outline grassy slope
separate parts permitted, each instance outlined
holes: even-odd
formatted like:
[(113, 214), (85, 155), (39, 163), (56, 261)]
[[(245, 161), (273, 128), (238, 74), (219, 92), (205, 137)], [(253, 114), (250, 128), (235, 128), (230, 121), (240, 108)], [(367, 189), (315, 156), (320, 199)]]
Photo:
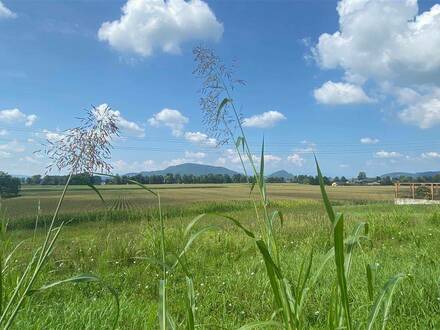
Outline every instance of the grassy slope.
[[(389, 277), (400, 272), (410, 273), (413, 277), (398, 288), (389, 325), (389, 329), (430, 328), (439, 327), (440, 304), (438, 252), (440, 248), (440, 218), (437, 214), (439, 208), (432, 206), (395, 206), (389, 203), (357, 205), (340, 203), (339, 209), (346, 213), (349, 225), (359, 221), (368, 221), (371, 226), (372, 247), (365, 245), (365, 255), (357, 254), (351, 280), (350, 297), (354, 302), (356, 319), (365, 319), (368, 300), (364, 264), (377, 262), (379, 265), (375, 287), (377, 291)], [(153, 217), (137, 216), (129, 220), (131, 211), (121, 213), (111, 221), (89, 221), (79, 225), (72, 225), (65, 228), (54, 254), (46, 268), (39, 284), (85, 272), (100, 275), (120, 293), (122, 307), (120, 329), (157, 329), (158, 267), (140, 258), (157, 256), (159, 249), (158, 225)], [(210, 217), (205, 221), (220, 225), (223, 230), (213, 230), (199, 239), (191, 249), (186, 260), (195, 277), (198, 322), (208, 329), (237, 327), (253, 320), (268, 319), (272, 312), (271, 304), (272, 298), (261, 259), (252, 243), (240, 232), (217, 217)], [(107, 328), (111, 322), (112, 297), (98, 286), (83, 284), (74, 286), (70, 285), (33, 297), (19, 317), (16, 329), (26, 328), (32, 323), (35, 328), (72, 329), (87, 329)], [(329, 224), (320, 201), (279, 201), (273, 205), (285, 212), (285, 226), (281, 233), (282, 260), (290, 272), (289, 276), (293, 281), (297, 276), (302, 258), (314, 248), (316, 265), (331, 245)], [(218, 202), (168, 208), (166, 226), (168, 251), (176, 251), (181, 248), (183, 231), (186, 225), (200, 209), (226, 212), (240, 219), (250, 228), (255, 227), (254, 214), (248, 203)], [(319, 283), (317, 291), (311, 296), (307, 309), (309, 328), (324, 328), (329, 295), (330, 275), (334, 270), (331, 266)], [(170, 298), (173, 314), (182, 317), (183, 309), (184, 282), (183, 273), (179, 271), (171, 277), (172, 290)], [(31, 238), (33, 234), (31, 230), (15, 230), (11, 232), (14, 241), (28, 239), (15, 264), (18, 271), (27, 253), (37, 244)], [(272, 194), (282, 196), (286, 193), (281, 186), (275, 193), (272, 185)], [(37, 234), (37, 240), (42, 237), (42, 231)], [(309, 193), (318, 193), (311, 189)]]

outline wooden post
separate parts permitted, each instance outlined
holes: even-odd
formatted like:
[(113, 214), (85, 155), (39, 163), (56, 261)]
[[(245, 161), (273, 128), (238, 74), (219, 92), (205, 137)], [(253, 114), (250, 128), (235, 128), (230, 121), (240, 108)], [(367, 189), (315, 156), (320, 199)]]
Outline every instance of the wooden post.
[(415, 199), (415, 188), (414, 184), (411, 184), (412, 198), (413, 199)]
[(434, 185), (435, 184), (431, 183), (431, 200), (434, 200)]

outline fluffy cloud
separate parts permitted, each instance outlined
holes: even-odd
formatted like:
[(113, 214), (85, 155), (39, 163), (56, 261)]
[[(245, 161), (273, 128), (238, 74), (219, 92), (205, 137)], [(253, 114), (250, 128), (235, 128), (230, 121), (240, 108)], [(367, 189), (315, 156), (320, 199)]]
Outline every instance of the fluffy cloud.
[(363, 144), (376, 144), (380, 141), (378, 140), (380, 139), (368, 137), (363, 137), (365, 138), (361, 138), (360, 141)]
[(281, 161), (281, 157), (275, 155), (269, 154), (265, 155), (264, 156), (265, 163), (275, 163)]
[[(114, 115), (116, 118), (116, 123), (119, 128), (129, 133), (137, 136), (142, 137), (144, 136), (144, 129), (138, 124), (134, 122), (130, 121), (129, 121), (123, 117), (119, 111), (111, 110), (110, 109), (110, 113)], [(95, 116), (101, 116), (105, 110), (109, 108), (109, 106), (108, 105), (104, 103), (95, 108)]]
[(12, 141), (2, 144), (0, 144), (0, 151), (6, 152), (9, 153), (20, 153), (25, 151), (25, 148), (16, 140), (12, 140)]
[(425, 159), (436, 159), (440, 158), (440, 153), (436, 152), (426, 152), (421, 154), (421, 157)]
[(296, 148), (294, 149), (295, 153), (302, 154), (307, 154), (312, 153), (317, 151), (316, 144), (313, 142), (305, 140), (304, 140), (300, 142), (303, 146), (304, 147)]
[(400, 119), (404, 122), (418, 125), (421, 129), (426, 129), (434, 126), (440, 124), (440, 88), (436, 88), (430, 93), (425, 95), (421, 95), (413, 90), (412, 102), (408, 104), (406, 108), (399, 114)]
[(293, 154), (288, 156), (287, 159), (288, 161), (296, 166), (302, 167), (304, 164), (305, 160), (299, 154), (295, 153)]
[(440, 5), (436, 4), (426, 11), (419, 14), (417, 0), (396, 1), (392, 0), (340, 0), (337, 6), (339, 17), (339, 30), (331, 34), (325, 33), (320, 36), (318, 42), (312, 50), (314, 57), (322, 69), (341, 69), (345, 72), (343, 79), (359, 86), (369, 80), (377, 83), (377, 87), (384, 96), (390, 96), (397, 99), (403, 109), (399, 116), (404, 122), (417, 125), (422, 128), (427, 128), (440, 123), (440, 112), (437, 104), (438, 100), (436, 91), (439, 87), (440, 79), (440, 53), (437, 46), (440, 42)]
[(11, 153), (6, 151), (0, 150), (0, 159), (4, 159), (9, 158), (13, 155)]
[(181, 114), (178, 110), (175, 110), (166, 108), (153, 115), (148, 121), (150, 125), (156, 127), (165, 126), (171, 128), (173, 136), (181, 136), (183, 131), (184, 126), (189, 122), (189, 119)]
[(122, 14), (119, 20), (103, 23), (98, 32), (98, 36), (101, 41), (106, 41), (116, 50), (135, 53), (145, 57), (153, 54), (157, 49), (167, 53), (180, 53), (182, 43), (196, 41), (218, 41), (223, 33), (223, 25), (217, 19), (207, 4), (201, 0), (192, 0), (188, 1), (180, 0), (128, 0), (122, 9)]
[(1, 110), (0, 113), (0, 122), (6, 123), (9, 124), (24, 123), (26, 127), (28, 127), (32, 126), (37, 119), (37, 117), (35, 114), (27, 115), (22, 112), (19, 109), (15, 108), (13, 109), (9, 109)]
[(204, 146), (214, 147), (217, 145), (217, 141), (215, 138), (211, 138), (206, 135), (206, 134), (199, 132), (185, 132), (184, 136), (186, 140), (195, 144), (201, 145)]
[(434, 5), (430, 10), (418, 15), (418, 6), (416, 0), (397, 1), (393, 0), (341, 0), (337, 6), (340, 30), (332, 34), (324, 33), (319, 37), (319, 41), (314, 50), (315, 57), (320, 65), (324, 68), (330, 69), (339, 67), (343, 69), (349, 74), (356, 74), (366, 78), (373, 77), (379, 79), (434, 79), (433, 72), (440, 73), (440, 54), (436, 46), (440, 43), (440, 5)]
[(17, 15), (9, 9), (0, 1), (0, 19), (5, 18), (15, 18)]
[(156, 169), (155, 161), (151, 160), (139, 161), (129, 162), (122, 160), (117, 160), (112, 163), (113, 168), (116, 172), (121, 173), (136, 172), (154, 170)]
[(373, 100), (367, 96), (364, 91), (361, 87), (350, 83), (346, 83), (327, 81), (319, 88), (314, 90), (314, 96), (317, 102), (322, 104), (335, 105), (345, 105), (354, 104), (369, 103)]
[(400, 153), (393, 151), (390, 152), (382, 150), (377, 152), (373, 155), (377, 158), (389, 158), (387, 159), (393, 158), (397, 158), (403, 156)]
[(61, 132), (56, 132), (45, 129), (42, 132), (42, 134), (40, 133), (35, 134), (38, 136), (43, 135), (46, 140), (50, 142), (54, 143), (60, 140), (64, 137), (64, 134)]
[(192, 159), (202, 159), (206, 157), (206, 153), (202, 152), (192, 152), (186, 151), (185, 154), (185, 158)]
[(286, 118), (283, 114), (277, 111), (269, 111), (261, 114), (252, 116), (248, 118), (245, 118), (243, 122), (243, 126), (248, 127), (266, 128), (276, 126), (274, 125), (280, 121), (285, 120)]
[(7, 130), (3, 129), (1, 129), (0, 132), (0, 136), (5, 136), (9, 134)]

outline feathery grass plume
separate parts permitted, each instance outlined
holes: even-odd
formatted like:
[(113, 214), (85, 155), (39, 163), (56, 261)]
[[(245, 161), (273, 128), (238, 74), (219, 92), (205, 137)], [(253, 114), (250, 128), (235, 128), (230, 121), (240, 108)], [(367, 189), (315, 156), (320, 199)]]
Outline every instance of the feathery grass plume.
[[(111, 139), (119, 134), (115, 113), (106, 105), (88, 110), (85, 117), (80, 119), (80, 125), (72, 129), (65, 131), (61, 138), (49, 142), (46, 153), (52, 162), (47, 168), (48, 172), (55, 167), (59, 170), (68, 170), (69, 174), (60, 197), (42, 245), (32, 253), (32, 257), (23, 273), (17, 279), (15, 288), (7, 295), (8, 299), (1, 311), (0, 320), (0, 326), (5, 329), (11, 328), (17, 315), (24, 303), (26, 297), (34, 292), (33, 287), (35, 282), (43, 267), (53, 250), (64, 224), (64, 221), (56, 228), (55, 224), (73, 174), (85, 172), (91, 174), (95, 171), (107, 172), (111, 170), (111, 166), (108, 161), (111, 155)], [(57, 283), (74, 282), (88, 277), (80, 276), (65, 280)], [(119, 302), (116, 296), (117, 308), (115, 327), (119, 314)], [(95, 281), (100, 281), (97, 277), (93, 277)], [(52, 284), (47, 287), (55, 286)]]
[[(235, 66), (227, 67), (221, 60), (211, 49), (200, 46), (193, 48), (194, 59), (196, 63), (196, 67), (192, 73), (202, 80), (202, 85), (200, 89), (200, 104), (203, 115), (203, 122), (211, 136), (215, 137), (220, 145), (230, 142), (231, 134), (243, 120), (240, 112), (236, 110), (233, 104), (226, 100), (231, 100), (230, 91), (233, 91), (237, 85), (244, 85), (245, 81), (238, 79), (234, 79), (234, 72)], [(227, 109), (231, 106), (234, 107), (232, 113)]]
[(48, 173), (54, 168), (61, 170), (67, 170), (73, 174), (80, 173), (86, 173), (101, 172), (108, 173), (113, 169), (109, 162), (112, 146), (111, 142), (114, 137), (119, 135), (119, 129), (117, 125), (117, 116), (107, 104), (96, 107), (92, 105), (92, 109), (88, 109), (85, 117), (80, 118), (80, 125), (71, 129), (66, 130), (59, 139), (51, 140), (47, 140), (48, 143), (46, 153), (51, 161), (47, 168)]

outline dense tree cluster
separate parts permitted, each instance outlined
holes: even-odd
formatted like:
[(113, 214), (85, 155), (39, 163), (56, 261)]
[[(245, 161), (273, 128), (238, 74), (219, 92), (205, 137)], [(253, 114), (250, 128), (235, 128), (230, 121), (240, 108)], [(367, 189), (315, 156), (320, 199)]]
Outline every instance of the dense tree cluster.
[[(235, 174), (231, 176), (227, 174), (212, 174), (196, 176), (191, 174), (189, 175), (172, 174), (170, 173), (165, 175), (154, 175), (148, 176), (138, 175), (130, 177), (126, 176), (118, 176), (110, 178), (107, 182), (109, 184), (123, 184), (127, 183), (129, 179), (137, 181), (144, 184), (186, 184), (209, 183), (215, 184), (218, 183), (243, 183), (247, 182), (246, 176), (241, 174)], [(249, 178), (251, 182), (253, 178)]]
[[(192, 175), (183, 175), (169, 173), (165, 175), (154, 175), (146, 176), (138, 174), (134, 176), (118, 175), (111, 177), (92, 176), (88, 174), (78, 174), (73, 176), (71, 180), (71, 184), (76, 185), (86, 185), (91, 184), (95, 185), (103, 183), (110, 184), (127, 184), (130, 179), (145, 184), (199, 184), (242, 183), (251, 182), (255, 179), (252, 176), (248, 178), (242, 174), (236, 174), (232, 175), (224, 174)], [(391, 185), (395, 182), (431, 182), (440, 183), (440, 174), (435, 175), (430, 177), (426, 176), (415, 178), (408, 176), (402, 176), (399, 178), (392, 178), (388, 176), (382, 177), (367, 177), (366, 172), (360, 172), (357, 177), (349, 180), (344, 176), (340, 177), (323, 177), (325, 185), (329, 185), (336, 182), (338, 185), (353, 184), (359, 185), (372, 183), (384, 185)], [(67, 180), (67, 176), (48, 175), (44, 176), (39, 175), (35, 175), (30, 177), (20, 179), (16, 178), (12, 178), (16, 185), (18, 183), (34, 185), (64, 185)], [(319, 181), (317, 176), (305, 175), (295, 175), (290, 178), (280, 177), (267, 177), (265, 182), (272, 183), (294, 183), (315, 185), (319, 185)], [(8, 175), (0, 171), (4, 177)]]
[(16, 178), (11, 176), (4, 172), (0, 172), (0, 198), (14, 197), (19, 195), (20, 190), (21, 186), (21, 182), (19, 178)]
[[(66, 175), (47, 175), (43, 177), (40, 175), (35, 175), (24, 179), (23, 183), (30, 184), (53, 185), (63, 185), (67, 182), (68, 176)], [(71, 179), (71, 185), (87, 185), (91, 184), (95, 185), (97, 184), (101, 184), (102, 180), (101, 176), (92, 176), (88, 174), (85, 173), (81, 174), (73, 175)]]

